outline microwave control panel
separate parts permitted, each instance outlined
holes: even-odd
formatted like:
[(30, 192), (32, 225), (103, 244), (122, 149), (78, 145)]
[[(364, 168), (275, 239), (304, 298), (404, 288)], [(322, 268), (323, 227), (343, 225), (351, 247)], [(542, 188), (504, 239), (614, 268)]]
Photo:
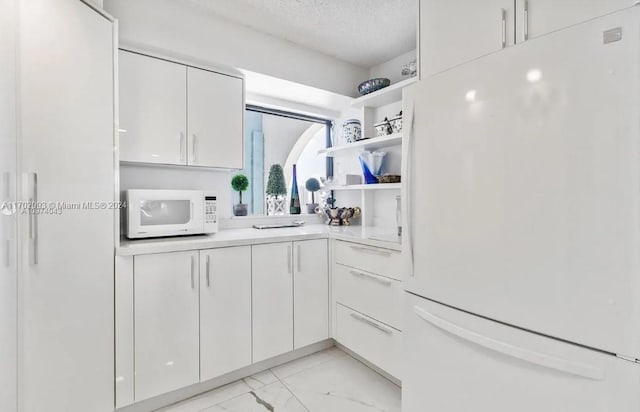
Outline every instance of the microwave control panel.
[(211, 233), (216, 232), (218, 228), (217, 213), (217, 197), (215, 196), (206, 195), (204, 205), (204, 219), (205, 233)]

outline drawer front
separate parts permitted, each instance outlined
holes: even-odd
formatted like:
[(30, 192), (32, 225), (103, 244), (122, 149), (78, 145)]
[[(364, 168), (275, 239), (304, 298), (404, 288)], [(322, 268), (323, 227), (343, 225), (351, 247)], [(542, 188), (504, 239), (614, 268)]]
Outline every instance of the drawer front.
[(336, 337), (338, 342), (356, 353), (396, 378), (400, 379), (401, 332), (358, 312), (336, 303), (337, 317), (336, 315)]
[(401, 252), (393, 250), (361, 245), (360, 244), (341, 241), (336, 241), (335, 250), (336, 262), (348, 266), (399, 280), (401, 280)]
[(336, 264), (333, 272), (333, 282), (335, 301), (363, 313), (377, 320), (401, 330), (402, 308), (402, 300), (403, 296), (401, 282), (396, 280), (374, 274), (365, 271)]

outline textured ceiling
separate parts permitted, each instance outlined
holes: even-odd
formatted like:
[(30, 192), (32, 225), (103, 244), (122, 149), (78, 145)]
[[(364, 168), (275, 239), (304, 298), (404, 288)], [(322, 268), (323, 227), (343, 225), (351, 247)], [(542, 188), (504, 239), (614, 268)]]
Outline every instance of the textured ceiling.
[(372, 67), (416, 48), (416, 24), (417, 0), (178, 0), (222, 17), (226, 19), (318, 51), (362, 67)]

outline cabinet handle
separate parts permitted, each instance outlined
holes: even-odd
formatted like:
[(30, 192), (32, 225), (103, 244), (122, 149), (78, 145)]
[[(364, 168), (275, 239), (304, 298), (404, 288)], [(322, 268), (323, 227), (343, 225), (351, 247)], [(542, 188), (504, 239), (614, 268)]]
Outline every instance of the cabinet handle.
[(287, 249), (287, 255), (288, 269), (288, 273), (291, 274), (292, 274), (292, 253), (291, 246), (288, 246)]
[(297, 245), (297, 269), (299, 273), (302, 272), (301, 257), (301, 246), (299, 245)]
[(4, 172), (3, 175), (3, 191), (4, 195), (3, 197), (8, 201), (11, 197), (11, 173), (9, 172)]
[(206, 257), (206, 286), (209, 287), (210, 287), (210, 257), (208, 254)]
[(37, 173), (33, 172), (32, 175), (32, 191), (31, 196), (29, 200), (30, 204), (29, 229), (29, 235), (32, 241), (33, 246), (32, 253), (32, 261), (33, 265), (38, 265), (38, 218), (37, 213), (38, 211), (36, 207), (38, 200), (38, 182)]
[(385, 251), (381, 250), (373, 249), (357, 246), (350, 246), (351, 249), (362, 252), (378, 255), (390, 257), (392, 253)]
[(369, 325), (385, 333), (390, 335), (394, 333), (391, 329), (381, 325), (360, 315), (356, 313), (352, 312), (350, 315), (355, 319), (356, 319)]
[(191, 162), (195, 163), (196, 161), (196, 141), (197, 137), (196, 134), (192, 134), (192, 143), (191, 147), (192, 151), (192, 155)]
[(502, 10), (501, 8), (501, 24), (502, 36), (501, 45), (502, 49), (506, 48), (507, 42), (507, 10), (503, 8)]
[(392, 282), (391, 280), (384, 279), (380, 277), (373, 275), (365, 273), (352, 270), (349, 273), (355, 276), (367, 278), (374, 280), (378, 282), (387, 286), (391, 286)]
[(11, 267), (11, 241), (10, 237), (9, 232), (13, 228), (13, 224), (12, 217), (8, 217), (14, 214), (12, 203), (10, 203), (11, 197), (11, 172), (3, 172), (3, 195), (4, 201), (8, 203), (4, 207), (8, 208), (8, 212), (9, 216), (4, 217), (8, 220), (11, 219), (11, 222), (7, 226), (3, 228), (3, 236), (4, 244), (3, 250), (4, 252), (3, 257), (5, 267)]
[(185, 140), (185, 136), (183, 132), (180, 132), (180, 137), (179, 141), (180, 147), (180, 156), (179, 161), (181, 162), (185, 162), (185, 148), (186, 144)]
[(4, 256), (4, 263), (5, 267), (10, 267), (11, 265), (11, 242), (9, 239), (5, 239)]
[(195, 289), (195, 257), (193, 256), (191, 256), (191, 288), (194, 289)]
[(526, 42), (529, 38), (529, 2), (530, 1), (526, 0), (524, 2), (524, 18), (523, 25), (524, 35), (524, 39)]

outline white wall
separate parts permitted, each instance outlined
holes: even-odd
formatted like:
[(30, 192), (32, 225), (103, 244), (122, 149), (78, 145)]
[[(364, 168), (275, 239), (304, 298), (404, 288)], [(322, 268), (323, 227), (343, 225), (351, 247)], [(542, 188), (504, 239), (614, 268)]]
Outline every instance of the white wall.
[(409, 76), (403, 76), (401, 73), (402, 66), (416, 59), (417, 51), (414, 50), (398, 56), (377, 66), (370, 68), (369, 73), (369, 78), (374, 78), (381, 77), (390, 79), (392, 84), (409, 78)]
[(119, 19), (120, 37), (121, 44), (139, 47), (190, 60), (195, 59), (202, 64), (221, 65), (252, 71), (346, 95), (354, 95), (356, 86), (368, 76), (368, 70), (320, 53), (231, 22), (214, 15), (189, 7), (185, 3), (172, 0), (104, 0), (104, 9)]

